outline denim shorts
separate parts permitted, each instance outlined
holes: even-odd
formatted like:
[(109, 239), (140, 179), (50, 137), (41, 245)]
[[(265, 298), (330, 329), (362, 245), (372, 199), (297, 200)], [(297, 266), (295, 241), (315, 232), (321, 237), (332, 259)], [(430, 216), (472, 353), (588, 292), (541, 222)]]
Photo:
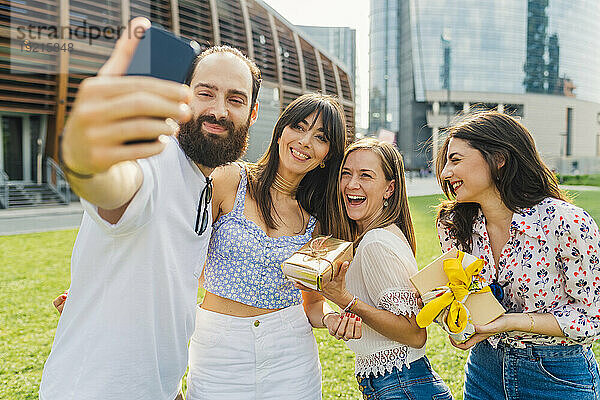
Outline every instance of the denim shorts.
[(359, 385), (359, 389), (362, 393), (364, 399), (373, 400), (398, 400), (402, 399), (419, 400), (442, 400), (453, 399), (450, 390), (439, 376), (432, 368), (430, 363), (427, 357), (423, 357), (410, 364), (410, 368), (404, 366), (400, 372), (395, 366), (392, 371), (376, 377), (372, 374), (365, 378), (357, 377)]
[(535, 400), (600, 400), (600, 387), (598, 366), (591, 348), (577, 345), (571, 346), (557, 346), (529, 345), (525, 348), (513, 348), (499, 344), (495, 350), (488, 341), (484, 340), (472, 348), (465, 369), (465, 379), (464, 400), (500, 399), (515, 400), (520, 399)]

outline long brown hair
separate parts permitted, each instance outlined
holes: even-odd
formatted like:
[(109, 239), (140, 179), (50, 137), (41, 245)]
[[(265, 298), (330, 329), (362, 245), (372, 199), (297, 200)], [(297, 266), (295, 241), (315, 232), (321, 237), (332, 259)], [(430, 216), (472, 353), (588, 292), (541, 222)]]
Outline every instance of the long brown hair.
[(381, 166), (387, 181), (394, 181), (394, 190), (391, 196), (387, 199), (388, 204), (377, 218), (359, 235), (357, 223), (348, 217), (343, 199), (343, 194), (338, 187), (341, 179), (341, 167), (338, 175), (338, 184), (336, 188), (337, 202), (338, 223), (334, 232), (332, 232), (334, 236), (344, 240), (354, 241), (356, 246), (368, 230), (385, 227), (395, 223), (408, 241), (414, 254), (416, 254), (416, 240), (409, 207), (406, 188), (403, 162), (402, 157), (398, 150), (392, 145), (373, 138), (365, 138), (350, 144), (346, 150), (341, 165), (343, 166), (351, 153), (360, 150), (368, 150), (379, 156)]
[(324, 134), (330, 144), (329, 151), (324, 161), (325, 168), (317, 167), (306, 174), (301, 181), (296, 193), (296, 197), (302, 208), (310, 214), (315, 216), (320, 223), (322, 233), (329, 234), (334, 224), (329, 211), (334, 209), (336, 200), (335, 191), (337, 184), (337, 175), (342, 158), (346, 141), (346, 126), (345, 117), (342, 107), (334, 97), (317, 93), (312, 93), (301, 96), (288, 105), (279, 118), (274, 128), (271, 142), (267, 150), (259, 160), (249, 170), (249, 194), (257, 203), (263, 220), (269, 228), (275, 229), (277, 225), (273, 212), (273, 204), (270, 189), (275, 179), (279, 163), (279, 152), (278, 141), (285, 127), (296, 125), (313, 113), (317, 112), (315, 120), (321, 115)]
[[(448, 181), (441, 177), (446, 162), (450, 138), (462, 139), (480, 152), (488, 165), (492, 179), (505, 206), (513, 212), (533, 206), (548, 197), (569, 201), (568, 196), (559, 188), (557, 178), (544, 163), (536, 149), (533, 138), (528, 130), (513, 117), (496, 111), (479, 111), (464, 115), (445, 131), (447, 136), (439, 150), (436, 159), (436, 173), (437, 179), (447, 199), (438, 206), (437, 222), (449, 229), (451, 236), (455, 238), (464, 251), (472, 251), (472, 226), (480, 208), (478, 203), (460, 203), (456, 201), (454, 192)], [(505, 163), (500, 167), (500, 161)]]

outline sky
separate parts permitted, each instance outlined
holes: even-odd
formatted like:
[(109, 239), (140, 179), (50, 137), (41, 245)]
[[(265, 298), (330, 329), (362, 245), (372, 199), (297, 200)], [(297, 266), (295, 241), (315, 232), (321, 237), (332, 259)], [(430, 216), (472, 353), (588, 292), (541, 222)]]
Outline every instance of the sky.
[(370, 1), (366, 0), (262, 0), (293, 24), (298, 25), (333, 26), (348, 27), (356, 29), (357, 45), (357, 74), (358, 78), (356, 98), (361, 104), (359, 126), (367, 128), (368, 122), (368, 90), (369, 78), (368, 74), (369, 22), (369, 5)]

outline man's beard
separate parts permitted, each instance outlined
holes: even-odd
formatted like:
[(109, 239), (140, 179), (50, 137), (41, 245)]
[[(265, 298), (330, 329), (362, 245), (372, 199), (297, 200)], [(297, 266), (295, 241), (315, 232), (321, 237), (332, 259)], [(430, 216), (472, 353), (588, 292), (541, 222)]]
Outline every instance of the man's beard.
[[(178, 136), (178, 140), (181, 148), (188, 157), (193, 161), (206, 167), (213, 168), (238, 160), (246, 151), (248, 144), (248, 138), (249, 120), (242, 126), (236, 128), (232, 121), (225, 119), (217, 120), (213, 115), (201, 115), (198, 118), (191, 120), (180, 126), (180, 130)], [(203, 122), (222, 126), (228, 132), (217, 135), (203, 131), (202, 126)]]

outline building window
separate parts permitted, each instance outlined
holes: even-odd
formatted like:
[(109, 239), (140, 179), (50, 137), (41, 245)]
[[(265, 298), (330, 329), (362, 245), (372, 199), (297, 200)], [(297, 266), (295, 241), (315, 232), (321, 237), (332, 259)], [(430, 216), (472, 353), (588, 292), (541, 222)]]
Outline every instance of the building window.
[(565, 155), (567, 156), (571, 156), (572, 154), (572, 131), (573, 113), (573, 109), (571, 108), (567, 108), (566, 123), (566, 132)]
[(514, 117), (519, 117), (523, 118), (524, 116), (524, 108), (523, 104), (504, 104), (504, 113)]

